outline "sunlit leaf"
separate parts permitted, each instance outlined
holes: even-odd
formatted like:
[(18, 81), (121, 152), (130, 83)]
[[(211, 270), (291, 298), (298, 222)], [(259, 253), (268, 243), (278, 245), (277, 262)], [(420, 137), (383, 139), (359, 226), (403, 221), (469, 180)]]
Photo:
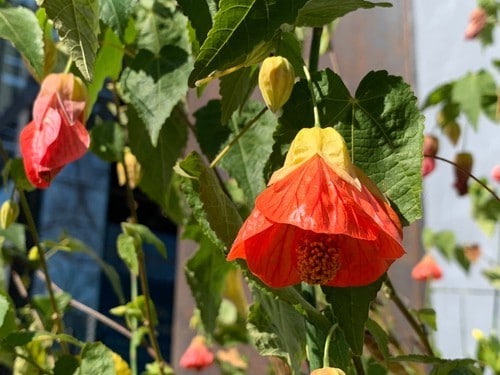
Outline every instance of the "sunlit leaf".
[(133, 223), (122, 222), (121, 225), (124, 233), (128, 234), (129, 236), (138, 237), (144, 242), (148, 243), (154, 246), (158, 251), (161, 256), (166, 259), (167, 257), (167, 250), (164, 243), (146, 226), (141, 224)]
[(137, 242), (135, 238), (125, 233), (120, 233), (117, 238), (117, 248), (118, 254), (127, 266), (133, 275), (138, 275), (139, 271), (139, 267), (138, 263), (136, 245), (137, 247)]
[(376, 7), (390, 7), (393, 5), (388, 2), (373, 2), (361, 0), (338, 0), (334, 1), (328, 0), (309, 0), (299, 12), (297, 19), (297, 25), (300, 26), (319, 27), (328, 24), (334, 20), (341, 17), (350, 12), (360, 9), (370, 9)]
[(98, 46), (99, 22), (99, 4), (98, 0), (39, 0), (40, 7), (44, 7), (49, 18), (53, 21), (62, 42), (65, 46), (84, 78), (90, 82), (93, 78), (93, 72), (95, 59)]
[(7, 336), (17, 328), (15, 319), (16, 321), (14, 306), (12, 302), (8, 296), (3, 294), (0, 290), (0, 340)]
[(131, 15), (138, 0), (100, 0), (99, 3), (100, 9), (99, 14), (102, 21), (106, 24), (118, 35), (121, 40), (124, 40), (125, 31)]
[(44, 77), (44, 51), (43, 32), (40, 27), (37, 19), (33, 11), (23, 7), (17, 7), (13, 8), (0, 8), (0, 38), (9, 40), (30, 65), (37, 79), (40, 80)]
[(213, 27), (208, 33), (207, 38), (201, 47), (200, 52), (196, 59), (194, 69), (189, 78), (189, 83), (192, 87), (196, 81), (206, 78), (216, 71), (222, 72), (230, 68), (248, 66), (258, 62), (268, 55), (272, 46), (272, 41), (282, 24), (294, 24), (298, 11), (307, 0), (301, 0), (290, 2), (286, 0), (222, 0), (219, 4), (219, 10), (215, 16)]
[(78, 373), (79, 375), (90, 374), (115, 375), (116, 372), (111, 350), (101, 343), (86, 343), (80, 354), (81, 358), (81, 364)]

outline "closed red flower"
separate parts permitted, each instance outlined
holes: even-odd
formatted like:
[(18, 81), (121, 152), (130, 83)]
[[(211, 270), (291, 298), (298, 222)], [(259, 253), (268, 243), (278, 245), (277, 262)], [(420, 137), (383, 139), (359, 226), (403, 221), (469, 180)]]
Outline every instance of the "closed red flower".
[(394, 260), (403, 255), (401, 225), (397, 216), (375, 184), (360, 170), (351, 163), (346, 145), (340, 134), (332, 128), (308, 128), (300, 131), (292, 143), (283, 167), (274, 173), (270, 180), (269, 185), (257, 198), (254, 209), (240, 230), (228, 255), (228, 260), (245, 259), (251, 272), (271, 287), (284, 287), (302, 282), (340, 287), (368, 285), (385, 273)]
[(425, 281), (434, 279), (438, 279), (442, 278), (442, 270), (436, 261), (434, 257), (430, 254), (426, 254), (414, 267), (411, 274), (413, 279), (420, 281)]
[(20, 135), (20, 146), (27, 177), (33, 185), (39, 188), (46, 188), (65, 165), (82, 157), (88, 148), (90, 142), (90, 138), (84, 124), (84, 114), (86, 102), (86, 91), (85, 87), (80, 79), (71, 74), (50, 74), (44, 80), (33, 107), (33, 119), (22, 131)]
[(184, 353), (181, 357), (179, 363), (182, 368), (190, 369), (201, 370), (211, 365), (214, 361), (214, 354), (208, 349), (206, 345), (205, 338), (200, 335), (196, 335), (192, 340), (190, 344)]

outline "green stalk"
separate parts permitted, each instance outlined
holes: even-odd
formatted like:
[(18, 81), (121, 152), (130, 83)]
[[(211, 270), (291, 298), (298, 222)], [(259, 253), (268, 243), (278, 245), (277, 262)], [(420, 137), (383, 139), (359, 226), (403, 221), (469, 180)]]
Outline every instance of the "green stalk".
[(267, 110), (269, 108), (264, 107), (255, 117), (246, 124), (240, 132), (236, 135), (234, 139), (231, 140), (229, 144), (225, 146), (210, 164), (210, 168), (214, 168), (216, 165), (239, 140), (260, 118)]

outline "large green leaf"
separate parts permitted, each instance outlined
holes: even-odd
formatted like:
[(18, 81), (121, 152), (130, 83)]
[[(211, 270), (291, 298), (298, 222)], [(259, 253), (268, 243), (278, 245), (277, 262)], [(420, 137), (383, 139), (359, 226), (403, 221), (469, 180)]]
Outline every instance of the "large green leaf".
[(322, 289), (325, 294), (326, 299), (331, 305), (332, 309), (340, 327), (343, 331), (352, 351), (356, 355), (361, 355), (363, 347), (365, 324), (366, 320), (367, 322), (370, 303), (374, 300), (385, 276), (385, 275), (378, 280), (370, 285), (359, 287), (329, 287), (323, 286)]
[[(385, 71), (371, 72), (364, 77), (357, 90), (355, 97), (351, 96), (339, 76), (328, 69), (313, 75), (315, 95), (320, 114), (320, 121), (323, 126), (334, 126), (343, 136), (351, 152), (353, 163), (359, 167), (377, 184), (380, 189), (394, 204), (405, 225), (421, 217), (421, 198), (422, 184), (421, 169), (423, 138), (423, 118), (417, 106), (417, 102), (410, 87), (400, 77), (390, 76)], [(274, 136), (276, 141), (268, 165), (268, 174), (280, 167), (290, 143), (301, 128), (312, 126), (314, 122), (310, 94), (305, 81), (300, 81), (294, 88), (290, 100), (285, 104), (279, 125)]]
[(299, 12), (297, 19), (297, 25), (300, 26), (319, 27), (329, 23), (336, 19), (341, 17), (350, 12), (360, 9), (370, 9), (376, 7), (391, 7), (393, 4), (386, 2), (381, 2), (375, 3), (362, 0), (338, 0), (334, 1), (328, 0), (309, 0)]
[[(248, 206), (253, 208), (253, 203), (260, 192), (264, 189), (266, 185), (262, 171), (264, 167), (268, 157), (272, 150), (272, 146), (273, 142), (272, 135), (276, 125), (276, 117), (271, 113), (268, 110), (231, 148), (221, 161), (220, 165), (229, 172), (232, 177), (235, 178), (245, 195)], [(263, 108), (262, 103), (256, 102), (250, 102), (243, 113), (239, 114), (235, 112), (229, 125), (235, 135), (258, 114)]]
[(221, 100), (210, 100), (206, 105), (195, 112), (194, 115), (196, 119), (196, 134), (197, 140), (204, 154), (211, 160), (215, 158), (222, 146), (227, 140), (231, 133), (231, 129), (225, 124), (221, 123)]
[(10, 41), (14, 46), (23, 56), (30, 65), (39, 81), (44, 77), (44, 50), (43, 33), (40, 27), (37, 19), (34, 13), (29, 9), (22, 7), (4, 8), (0, 9), (0, 37)]
[(40, 7), (44, 7), (49, 18), (53, 21), (62, 42), (69, 52), (75, 63), (85, 79), (89, 81), (93, 80), (93, 67), (98, 46), (99, 22), (99, 4), (98, 0), (39, 0)]
[[(201, 320), (205, 329), (209, 334), (213, 334), (216, 327), (216, 321), (222, 299), (222, 294), (225, 283), (225, 276), (232, 266), (227, 262), (223, 253), (212, 241), (202, 234), (198, 234), (197, 238), (191, 238), (199, 242), (199, 249), (187, 262), (185, 268), (185, 274), (200, 313)], [(193, 234), (192, 229), (189, 233)]]
[(204, 0), (200, 1), (184, 0), (177, 0), (183, 12), (188, 18), (192, 26), (195, 30), (197, 39), (200, 44), (202, 44), (206, 38), (208, 32), (212, 26), (212, 16), (208, 2)]
[(171, 203), (171, 188), (173, 168), (186, 144), (187, 140), (187, 126), (183, 115), (176, 110), (173, 111), (171, 116), (166, 121), (160, 132), (157, 144), (154, 147), (148, 133), (144, 125), (137, 116), (133, 110), (129, 110), (128, 114), (129, 118), (128, 128), (129, 132), (129, 143), (132, 151), (141, 165), (142, 177), (139, 186), (141, 190), (147, 194), (149, 198), (161, 206), (168, 214)]
[(86, 343), (83, 348), (80, 355), (81, 357), (81, 364), (77, 374), (80, 375), (92, 374), (111, 375), (117, 374), (116, 372), (111, 350), (101, 343)]
[(496, 85), (492, 75), (488, 72), (482, 70), (476, 73), (469, 73), (460, 79), (453, 84), (452, 95), (453, 101), (459, 104), (462, 110), (473, 127), (477, 128), (479, 117), (482, 109), (484, 109), (486, 114), (491, 118), (495, 119), (497, 99)]
[(146, 126), (153, 146), (157, 145), (159, 135), (163, 125), (175, 106), (185, 95), (188, 89), (187, 82), (188, 75), (192, 67), (190, 46), (188, 34), (186, 17), (176, 10), (171, 1), (157, 2), (156, 3), (141, 1), (136, 26), (138, 30), (137, 43), (139, 50), (137, 54), (122, 74), (120, 81), (123, 98), (133, 106)]
[(302, 363), (305, 358), (306, 337), (305, 336), (305, 322), (304, 317), (297, 312), (292, 306), (280, 300), (275, 298), (272, 294), (264, 293), (261, 289), (253, 288), (254, 303), (251, 305), (248, 320), (248, 329), (251, 337), (260, 354), (268, 356), (278, 356), (284, 358), (289, 364), (295, 373), (299, 375)]
[(209, 76), (217, 71), (221, 72), (234, 67), (251, 65), (260, 61), (269, 54), (272, 44), (272, 40), (279, 28), (284, 24), (294, 24), (298, 11), (307, 0), (299, 0), (291, 2), (287, 0), (220, 0), (219, 9), (214, 19), (214, 24), (201, 48), (196, 60), (194, 69), (189, 78), (189, 83), (192, 87), (196, 82)]
[(107, 29), (102, 40), (102, 45), (97, 54), (94, 67), (95, 69), (93, 81), (87, 86), (88, 95), (86, 111), (88, 116), (92, 110), (92, 108), (97, 99), (98, 95), (102, 88), (104, 83), (107, 78), (111, 79), (115, 81), (117, 80), (121, 71), (121, 64), (124, 52), (124, 47), (116, 35), (111, 29)]
[(200, 225), (205, 235), (215, 244), (219, 247), (228, 250), (237, 234), (242, 224), (241, 218), (234, 204), (224, 192), (216, 175), (203, 161), (201, 156), (197, 152), (192, 152), (182, 161), (176, 167), (176, 172), (181, 175), (183, 184), (183, 190), (186, 195), (194, 216)]
[(107, 25), (118, 35), (121, 40), (124, 40), (125, 30), (129, 21), (129, 18), (132, 13), (137, 2), (137, 0), (100, 0), (99, 4), (100, 6), (100, 17), (103, 22)]

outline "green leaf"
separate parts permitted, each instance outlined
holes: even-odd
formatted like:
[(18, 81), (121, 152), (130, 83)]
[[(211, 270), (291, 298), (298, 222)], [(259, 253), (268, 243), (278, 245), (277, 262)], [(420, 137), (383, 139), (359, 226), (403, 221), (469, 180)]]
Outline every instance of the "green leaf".
[(486, 107), (489, 114), (491, 115), (492, 109), (487, 108), (497, 104), (495, 99), (492, 104), (491, 98), (496, 98), (496, 84), (491, 74), (483, 70), (476, 73), (469, 73), (460, 79), (456, 81), (453, 87), (452, 94), (453, 101), (459, 104), (461, 109), (473, 127), (477, 129), (479, 117), (483, 105)]
[(475, 361), (471, 359), (457, 359), (453, 360), (445, 360), (435, 365), (429, 375), (479, 375), (483, 373), (480, 369), (473, 366)]
[(117, 36), (113, 32), (111, 29), (107, 29), (102, 40), (102, 46), (97, 53), (94, 66), (94, 74), (93, 81), (89, 83), (87, 87), (88, 95), (86, 111), (87, 116), (90, 114), (104, 83), (107, 78), (111, 79), (115, 81), (117, 80), (121, 71), (122, 61), (124, 53), (124, 47)]
[(100, 0), (99, 4), (100, 6), (99, 14), (102, 21), (111, 28), (122, 41), (124, 41), (125, 32), (131, 15), (138, 0)]
[(40, 0), (40, 6), (44, 8), (49, 18), (53, 21), (62, 42), (85, 79), (89, 81), (93, 80), (93, 67), (98, 47), (99, 21), (99, 4), (98, 0)]
[(296, 77), (305, 78), (305, 74), (303, 68), (304, 64), (304, 60), (302, 54), (303, 46), (298, 40), (296, 34), (293, 32), (283, 32), (279, 41), (276, 48), (276, 55), (285, 57), (290, 63), (293, 66)]
[[(265, 165), (266, 161), (272, 150), (273, 141), (272, 136), (276, 126), (276, 117), (267, 110), (259, 119), (231, 148), (221, 161), (220, 166), (227, 170), (233, 178), (235, 178), (245, 195), (248, 206), (252, 207), (257, 196), (267, 186), (262, 171)], [(229, 125), (234, 135), (238, 134), (242, 128), (255, 118), (264, 107), (261, 102), (250, 102), (242, 114), (234, 113)]]
[(483, 274), (488, 280), (492, 285), (494, 288), (500, 290), (500, 266), (497, 266), (486, 269), (483, 270)]
[(220, 94), (222, 98), (221, 104), (222, 110), (221, 119), (221, 123), (225, 125), (229, 122), (232, 114), (238, 109), (241, 111), (247, 100), (252, 93), (257, 82), (258, 70), (255, 66), (240, 69), (232, 73), (221, 78), (220, 83)]
[(352, 351), (356, 355), (361, 355), (363, 346), (365, 321), (368, 319), (368, 313), (370, 304), (375, 298), (377, 293), (380, 288), (385, 275), (378, 280), (370, 285), (359, 287), (347, 287), (343, 288), (337, 287), (329, 287), (323, 286), (322, 289), (325, 294), (327, 300), (331, 305), (332, 309), (340, 327), (343, 331)]
[(200, 313), (201, 320), (204, 328), (208, 334), (213, 335), (216, 327), (216, 321), (222, 299), (222, 294), (225, 284), (225, 276), (232, 266), (227, 262), (223, 253), (212, 241), (202, 234), (198, 234), (197, 238), (192, 238), (197, 240), (199, 244), (199, 248), (196, 252), (187, 262), (185, 268), (185, 275)]
[(133, 110), (128, 110), (129, 121), (128, 125), (129, 137), (129, 143), (132, 151), (141, 165), (142, 176), (139, 187), (149, 198), (157, 203), (168, 215), (173, 204), (170, 201), (172, 194), (172, 182), (173, 168), (181, 154), (187, 142), (187, 123), (182, 113), (178, 110), (174, 110), (171, 116), (167, 119), (160, 132), (156, 146), (153, 145), (146, 129), (142, 122), (137, 116)]
[(138, 263), (136, 246), (138, 245), (136, 238), (122, 232), (117, 238), (117, 246), (118, 254), (125, 263), (129, 269), (134, 275), (138, 275), (139, 271), (139, 267)]
[(32, 10), (22, 7), (17, 7), (13, 8), (0, 8), (0, 38), (8, 40), (13, 44), (17, 51), (21, 53), (33, 70), (35, 77), (39, 80), (43, 79), (44, 75), (44, 50), (43, 33), (39, 25), (38, 20)]
[(167, 250), (164, 243), (146, 226), (141, 224), (137, 224), (122, 222), (121, 225), (123, 232), (133, 237), (139, 237), (142, 241), (150, 244), (154, 246), (158, 251), (161, 256), (166, 259), (167, 257)]
[(187, 51), (176, 46), (165, 46), (158, 54), (145, 50), (140, 50), (130, 67), (125, 68), (121, 76), (120, 81), (123, 99), (134, 107), (138, 115), (146, 127), (152, 146), (157, 146), (161, 131), (166, 121), (170, 116), (175, 106), (185, 95), (187, 91), (186, 79), (191, 67), (190, 57)]
[(12, 179), (12, 180), (16, 186), (16, 188), (24, 190), (28, 192), (33, 191), (35, 188), (28, 179), (26, 175), (22, 158), (16, 158), (14, 159), (10, 159), (5, 166), (2, 172), (4, 180), (8, 178)]
[(14, 306), (8, 295), (4, 294), (4, 292), (0, 291), (0, 339), (3, 339), (13, 332), (17, 328), (16, 321)]
[(74, 374), (75, 372), (78, 368), (80, 364), (80, 363), (76, 357), (69, 355), (61, 355), (57, 360), (54, 366), (54, 375), (61, 375)]
[[(480, 184), (475, 181), (469, 186), (469, 192), (472, 208), (472, 216), (476, 221), (478, 225), (484, 233), (490, 236), (493, 234), (497, 224), (500, 220), (500, 201), (498, 200)], [(482, 184), (488, 185), (487, 179), (481, 179)]]
[(465, 272), (469, 272), (471, 264), (471, 262), (467, 259), (465, 255), (464, 249), (462, 246), (456, 245), (454, 251), (454, 258), (461, 267)]
[(206, 38), (207, 35), (212, 26), (212, 16), (210, 11), (209, 6), (207, 1), (177, 0), (183, 12), (188, 18), (192, 26), (195, 30), (197, 39), (200, 44), (202, 44)]
[(32, 341), (35, 336), (36, 333), (33, 331), (17, 331), (9, 334), (2, 342), (4, 345), (12, 347), (19, 346), (23, 346), (27, 344), (31, 341)]
[(116, 372), (111, 350), (101, 343), (87, 343), (83, 348), (80, 355), (81, 357), (81, 364), (77, 374), (80, 375), (96, 374), (105, 375), (115, 375)]
[(453, 258), (455, 252), (456, 242), (455, 235), (453, 231), (447, 230), (443, 230), (438, 232), (434, 233), (434, 245), (443, 256), (449, 260)]
[[(54, 67), (57, 62), (57, 57), (58, 53), (55, 40), (54, 39), (54, 32), (53, 25), (50, 21), (47, 16), (44, 8), (39, 8), (35, 13), (38, 20), (40, 26), (43, 31), (43, 45), (44, 57), (43, 76), (38, 78), (45, 77), (52, 72)], [(38, 75), (31, 73), (35, 76)]]
[(423, 308), (416, 311), (416, 315), (420, 321), (430, 327), (432, 330), (437, 331), (436, 317), (436, 313), (434, 309), (430, 308)]
[(268, 55), (273, 45), (272, 41), (282, 24), (294, 24), (298, 11), (307, 0), (300, 0), (292, 2), (285, 0), (220, 0), (219, 5), (219, 10), (215, 16), (213, 27), (208, 33), (207, 38), (201, 47), (200, 52), (196, 59), (194, 69), (189, 78), (189, 85), (194, 86), (195, 82), (205, 78), (217, 71), (222, 72), (230, 68), (248, 66), (258, 62)]
[(213, 171), (204, 163), (201, 156), (197, 152), (192, 152), (182, 161), (176, 167), (176, 172), (182, 176), (182, 187), (194, 216), (200, 225), (205, 235), (215, 244), (220, 248), (224, 248), (228, 250), (237, 234), (242, 224), (241, 218), (234, 204), (223, 191), (217, 178)]
[(366, 328), (371, 334), (375, 340), (379, 349), (383, 356), (384, 360), (388, 359), (390, 355), (389, 348), (389, 338), (387, 334), (381, 326), (375, 321), (369, 318), (368, 318), (365, 324)]
[(450, 102), (451, 100), (452, 92), (454, 83), (446, 83), (436, 88), (425, 98), (424, 103), (422, 107), (424, 109), (428, 108), (428, 107), (436, 105), (442, 102)]
[(370, 9), (376, 7), (392, 7), (392, 4), (387, 2), (381, 2), (375, 3), (362, 0), (338, 0), (334, 1), (328, 0), (309, 0), (299, 12), (296, 22), (298, 26), (319, 27), (330, 23), (336, 19), (341, 17), (350, 12), (360, 9)]
[(90, 134), (91, 136), (91, 141), (89, 149), (95, 154), (102, 159), (109, 162), (116, 162), (122, 159), (123, 148), (125, 147), (126, 141), (126, 136), (125, 129), (115, 122), (104, 122), (93, 127)]
[(259, 289), (253, 289), (254, 302), (250, 307), (247, 326), (251, 337), (256, 347), (261, 355), (270, 356), (279, 356), (287, 361), (295, 373), (299, 374), (302, 363), (305, 358), (305, 348), (306, 344), (305, 331), (305, 319), (295, 309), (288, 304), (280, 300), (275, 298), (272, 294), (264, 293)]
[[(341, 133), (350, 149), (353, 163), (362, 169), (376, 184), (395, 206), (405, 226), (421, 216), (421, 199), (422, 183), (421, 168), (423, 140), (423, 118), (417, 106), (417, 102), (410, 87), (400, 77), (390, 76), (384, 71), (370, 72), (362, 80), (353, 99), (338, 75), (328, 70), (313, 75), (314, 89), (320, 115), (320, 121), (323, 126), (334, 126)], [(281, 165), (291, 142), (300, 129), (314, 124), (310, 95), (305, 81), (300, 81), (294, 88), (291, 97), (284, 107), (280, 122), (274, 136), (276, 142), (268, 164), (268, 172), (278, 169)]]
[(25, 225), (17, 223), (12, 223), (6, 230), (0, 229), (0, 237), (3, 237), (3, 240), (8, 242), (12, 245), (20, 252), (23, 254), (26, 254), (26, 229)]
[(231, 129), (226, 124), (221, 122), (222, 111), (220, 100), (210, 100), (206, 105), (195, 112), (194, 115), (196, 119), (196, 136), (204, 155), (205, 155), (211, 160), (213, 160), (229, 137), (231, 133)]

